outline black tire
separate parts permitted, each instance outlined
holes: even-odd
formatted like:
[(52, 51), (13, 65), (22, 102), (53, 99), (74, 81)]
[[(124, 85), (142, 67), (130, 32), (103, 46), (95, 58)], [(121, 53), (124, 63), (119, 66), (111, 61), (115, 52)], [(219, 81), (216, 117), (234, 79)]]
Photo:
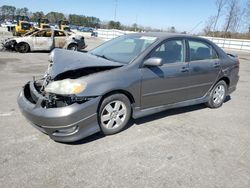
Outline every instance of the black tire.
[(16, 45), (16, 50), (21, 53), (25, 53), (29, 52), (30, 48), (29, 44), (25, 43), (21, 43)]
[[(126, 126), (130, 119), (131, 115), (131, 104), (129, 99), (123, 94), (114, 94), (105, 98), (102, 102), (99, 108), (98, 113), (98, 120), (100, 127), (102, 131), (105, 135), (109, 135), (117, 133), (123, 130)], [(103, 121), (102, 116), (103, 118), (106, 114), (107, 115), (111, 116), (112, 113), (109, 113), (106, 109), (106, 108), (110, 103), (111, 107), (113, 103), (114, 105), (114, 109), (117, 102), (121, 102), (121, 105), (117, 111), (116, 117), (113, 118), (113, 122), (114, 120), (112, 127), (108, 128), (107, 125), (110, 123), (112, 123), (112, 120)], [(124, 110), (126, 107), (126, 115), (119, 115), (119, 111), (120, 113), (124, 107)], [(120, 119), (122, 123), (120, 124), (115, 121), (119, 119)], [(112, 112), (115, 113), (115, 111)]]
[(77, 51), (78, 49), (78, 45), (76, 44), (69, 44), (67, 49), (70, 50)]
[[(217, 82), (209, 94), (209, 99), (207, 103), (205, 104), (210, 108), (218, 108), (222, 106), (224, 102), (227, 95), (228, 87), (225, 81), (221, 80), (218, 82)], [(216, 101), (215, 94), (217, 93), (216, 90), (219, 90), (217, 89), (221, 87), (224, 88), (225, 92), (224, 90), (224, 95), (220, 97), (222, 99), (217, 102)]]

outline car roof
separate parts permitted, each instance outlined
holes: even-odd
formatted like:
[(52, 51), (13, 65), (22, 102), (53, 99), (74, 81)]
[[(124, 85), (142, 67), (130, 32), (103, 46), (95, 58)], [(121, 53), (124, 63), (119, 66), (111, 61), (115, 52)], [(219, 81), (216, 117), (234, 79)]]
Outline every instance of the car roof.
[(186, 34), (171, 33), (163, 32), (143, 32), (139, 33), (134, 33), (129, 35), (142, 36), (156, 37), (160, 39), (164, 39), (178, 37), (184, 37), (197, 39), (201, 39), (202, 38)]

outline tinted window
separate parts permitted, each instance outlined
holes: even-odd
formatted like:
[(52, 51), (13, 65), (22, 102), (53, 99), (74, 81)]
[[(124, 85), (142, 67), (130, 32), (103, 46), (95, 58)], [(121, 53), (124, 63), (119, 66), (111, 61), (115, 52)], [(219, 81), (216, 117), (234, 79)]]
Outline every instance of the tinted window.
[(216, 52), (211, 45), (202, 42), (194, 41), (189, 41), (190, 55), (190, 61), (202, 60), (211, 59), (217, 59), (218, 57), (217, 53)]
[(60, 31), (55, 31), (55, 37), (62, 37), (66, 36), (64, 32)]
[(22, 29), (25, 30), (29, 30), (31, 26), (31, 24), (27, 23), (22, 23), (21, 26)]
[(172, 41), (168, 41), (159, 46), (151, 55), (151, 57), (158, 57), (163, 59), (163, 63), (171, 63), (180, 62), (184, 62), (184, 48), (183, 41), (181, 40), (170, 40)]
[(49, 31), (45, 30), (41, 30), (43, 31), (39, 31), (33, 35), (36, 37), (51, 37), (51, 31), (47, 30)]

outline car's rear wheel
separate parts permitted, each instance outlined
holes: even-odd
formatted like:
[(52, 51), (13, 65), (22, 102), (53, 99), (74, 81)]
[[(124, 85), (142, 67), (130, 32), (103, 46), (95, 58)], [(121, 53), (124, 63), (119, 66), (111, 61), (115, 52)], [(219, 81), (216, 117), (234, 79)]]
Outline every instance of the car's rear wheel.
[(226, 83), (224, 83), (226, 82), (222, 80), (218, 82), (216, 82), (218, 83), (214, 86), (209, 95), (209, 100), (206, 104), (208, 107), (213, 108), (217, 108), (221, 106), (222, 106), (227, 94), (227, 91), (228, 87)]
[(126, 125), (130, 119), (131, 115), (131, 104), (129, 100), (125, 95), (121, 94), (115, 94), (107, 97), (103, 100), (100, 106), (98, 114), (99, 123), (102, 131), (105, 135), (108, 135), (117, 133), (124, 129)]
[(30, 49), (29, 45), (26, 43), (19, 43), (21, 44), (17, 44), (16, 49), (18, 52), (23, 53), (27, 53)]
[(70, 44), (67, 49), (70, 50), (77, 51), (78, 49), (78, 48), (77, 44)]

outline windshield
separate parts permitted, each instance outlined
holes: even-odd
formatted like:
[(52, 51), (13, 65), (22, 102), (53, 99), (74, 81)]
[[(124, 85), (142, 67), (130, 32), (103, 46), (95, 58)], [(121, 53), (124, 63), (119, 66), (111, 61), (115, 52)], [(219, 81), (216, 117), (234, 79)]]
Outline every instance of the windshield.
[(89, 52), (93, 55), (94, 55), (105, 58), (106, 59), (127, 64), (130, 62), (154, 42), (158, 39), (156, 37), (142, 36), (129, 35), (125, 35), (123, 36), (122, 36), (107, 42), (91, 51)]
[(22, 29), (25, 30), (29, 30), (31, 28), (31, 24), (27, 23), (22, 23), (21, 26)]

